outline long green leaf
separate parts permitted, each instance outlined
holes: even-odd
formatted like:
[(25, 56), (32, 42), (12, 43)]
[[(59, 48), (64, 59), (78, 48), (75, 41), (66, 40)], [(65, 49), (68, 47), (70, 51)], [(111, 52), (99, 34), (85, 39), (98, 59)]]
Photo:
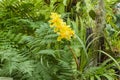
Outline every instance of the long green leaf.
[(85, 54), (88, 61), (88, 58), (87, 49), (86, 49), (84, 44), (80, 37), (79, 37), (76, 35), (77, 38), (80, 43), (81, 44)]
[(120, 70), (120, 65), (119, 64), (112, 56), (105, 52), (101, 50), (96, 50), (104, 54), (114, 61), (119, 70)]

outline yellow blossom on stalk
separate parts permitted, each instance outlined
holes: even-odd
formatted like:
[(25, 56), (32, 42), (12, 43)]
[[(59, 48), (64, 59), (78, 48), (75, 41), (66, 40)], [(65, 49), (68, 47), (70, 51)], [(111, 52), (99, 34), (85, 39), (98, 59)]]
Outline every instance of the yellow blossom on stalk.
[(51, 17), (50, 15), (51, 20), (48, 22), (52, 23), (53, 26), (55, 26), (61, 22), (62, 22), (62, 19), (60, 18), (61, 16), (56, 13), (51, 13)]
[(54, 28), (54, 32), (58, 33), (59, 36), (58, 36), (57, 40), (60, 41), (63, 39), (65, 39), (70, 40), (73, 35), (74, 37), (74, 32), (70, 27), (69, 25), (68, 25), (64, 22), (63, 21), (61, 18), (61, 15), (60, 15), (56, 13), (51, 13), (51, 17), (50, 15), (51, 20), (49, 20), (50, 24), (51, 25), (49, 26)]

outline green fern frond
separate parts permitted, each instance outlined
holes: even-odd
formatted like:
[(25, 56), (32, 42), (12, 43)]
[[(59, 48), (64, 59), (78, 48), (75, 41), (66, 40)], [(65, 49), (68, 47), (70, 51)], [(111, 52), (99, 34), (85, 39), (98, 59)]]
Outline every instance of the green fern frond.
[(0, 58), (1, 64), (0, 62), (1, 68), (0, 74), (1, 76), (4, 75), (2, 76), (7, 75), (12, 75), (10, 74), (14, 73), (15, 69), (16, 70), (24, 74), (27, 73), (30, 75), (31, 75), (33, 70), (34, 66), (30, 65), (34, 63), (30, 60), (29, 60), (25, 57), (17, 53), (19, 52), (11, 48), (11, 51), (10, 49), (6, 50), (1, 50), (0, 53)]

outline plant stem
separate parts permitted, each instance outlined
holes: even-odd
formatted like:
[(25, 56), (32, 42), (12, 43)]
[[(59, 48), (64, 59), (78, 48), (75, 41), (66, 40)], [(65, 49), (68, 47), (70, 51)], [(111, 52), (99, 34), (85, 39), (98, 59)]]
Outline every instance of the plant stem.
[(77, 70), (79, 70), (79, 63), (77, 57), (74, 52), (70, 46), (67, 47), (70, 49), (70, 50), (74, 59), (77, 66)]

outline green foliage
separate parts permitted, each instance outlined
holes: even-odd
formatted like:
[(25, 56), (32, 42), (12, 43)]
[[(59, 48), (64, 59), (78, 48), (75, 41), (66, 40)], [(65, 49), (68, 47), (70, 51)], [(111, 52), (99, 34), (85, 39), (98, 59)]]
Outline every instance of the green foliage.
[(28, 60), (27, 58), (20, 54), (17, 53), (19, 52), (13, 49), (10, 50), (10, 49), (7, 50), (2, 50), (4, 51), (1, 50), (0, 52), (1, 62), (0, 66), (1, 64), (1, 68), (0, 73), (1, 73), (0, 76), (6, 76), (14, 74), (22, 73), (23, 74), (29, 73), (29, 75), (31, 75), (33, 70), (33, 65), (30, 64), (34, 64), (32, 62), (32, 60)]
[[(119, 51), (120, 44), (119, 35), (120, 33), (118, 28), (115, 23), (116, 21), (115, 15), (113, 13), (112, 6), (119, 0), (105, 0), (106, 6), (105, 5), (106, 13), (106, 29), (104, 34), (106, 39), (105, 46), (105, 51), (100, 50), (95, 50), (93, 46), (93, 44), (99, 37), (100, 36), (94, 37), (93, 38), (94, 34), (93, 32), (86, 40), (86, 28), (92, 28), (96, 27), (95, 21), (97, 16), (96, 14), (96, 10), (98, 2), (98, 0), (83, 0), (79, 1), (75, 0), (1, 0), (0, 3), (0, 76), (3, 76), (12, 77), (16, 80), (114, 80), (119, 78), (119, 73), (115, 70), (119, 69), (120, 60), (119, 55), (120, 49)], [(50, 28), (48, 21), (51, 12), (57, 12), (62, 14), (62, 16), (63, 20), (67, 22), (74, 30), (76, 34), (74, 39), (73, 39), (69, 41), (64, 40), (60, 42), (57, 41), (58, 34), (56, 34), (52, 28)], [(101, 56), (99, 54), (98, 57), (94, 56), (96, 51), (97, 51), (104, 55), (102, 61), (98, 62), (96, 58), (98, 58)], [(87, 44), (87, 41), (92, 37), (92, 41)], [(107, 26), (110, 25), (111, 27)], [(110, 19), (108, 18), (111, 17)]]
[(21, 43), (19, 43), (21, 39), (21, 37), (24, 35), (20, 34), (16, 35), (11, 33), (9, 30), (9, 32), (5, 32), (1, 31), (0, 36), (1, 34), (0, 39), (0, 45), (1, 43), (0, 48), (0, 66), (1, 64), (0, 69), (0, 76), (13, 76), (15, 78), (16, 78), (15, 74), (20, 76), (28, 74), (29, 76), (32, 75), (32, 70), (33, 72), (34, 68), (33, 60), (30, 60), (29, 57), (25, 57), (25, 54), (22, 54), (21, 50), (20, 52), (21, 49), (19, 45)]
[[(42, 79), (47, 80), (60, 80), (64, 78), (66, 79), (64, 80), (68, 80), (72, 78), (73, 71), (71, 69), (71, 62), (73, 62), (72, 57), (69, 52), (66, 52), (66, 48), (65, 50), (63, 46), (57, 46), (61, 44), (56, 40), (58, 35), (54, 33), (52, 29), (50, 29), (49, 25), (45, 23), (44, 23), (40, 25), (40, 28), (36, 29), (35, 34), (35, 35), (34, 39), (30, 41), (27, 45), (30, 49), (32, 54), (31, 54), (33, 59), (40, 62), (35, 63), (37, 64), (37, 65), (35, 69), (35, 72), (33, 72), (33, 75), (37, 75), (35, 77), (31, 76), (33, 77), (27, 80), (44, 80)], [(69, 58), (66, 57), (70, 56), (69, 57)], [(39, 74), (41, 75), (38, 75)]]

